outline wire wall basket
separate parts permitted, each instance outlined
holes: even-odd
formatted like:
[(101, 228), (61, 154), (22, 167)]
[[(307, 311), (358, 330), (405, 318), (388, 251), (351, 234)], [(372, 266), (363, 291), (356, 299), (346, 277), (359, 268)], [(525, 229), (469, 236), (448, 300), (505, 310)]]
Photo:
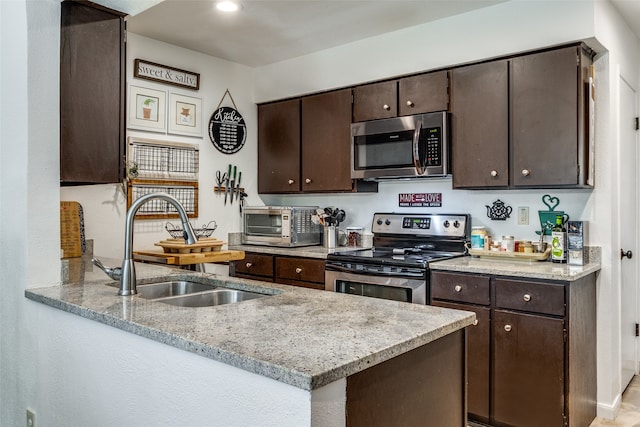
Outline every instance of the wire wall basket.
[[(190, 218), (198, 217), (198, 182), (175, 182), (134, 180), (129, 183), (128, 200), (128, 207), (140, 197), (152, 193), (165, 193), (170, 195), (177, 199), (182, 205)], [(156, 219), (173, 218), (178, 218), (179, 216), (177, 211), (173, 205), (161, 199), (151, 199), (140, 207), (136, 214), (136, 218)]]
[(128, 167), (127, 173), (130, 178), (151, 179), (198, 180), (199, 164), (199, 149), (197, 145), (163, 141), (157, 141), (130, 137), (129, 142), (127, 159)]

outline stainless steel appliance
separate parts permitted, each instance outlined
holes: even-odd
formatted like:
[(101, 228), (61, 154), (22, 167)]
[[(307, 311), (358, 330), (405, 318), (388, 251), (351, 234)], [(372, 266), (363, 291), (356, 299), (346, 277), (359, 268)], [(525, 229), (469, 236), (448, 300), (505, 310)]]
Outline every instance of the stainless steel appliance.
[(266, 206), (257, 206), (253, 207), (244, 207), (243, 212), (243, 224), (242, 243), (247, 244), (290, 247), (320, 245), (322, 236), (322, 226), (312, 223), (311, 216), (316, 213), (317, 206), (280, 207)]
[(449, 128), (447, 111), (356, 123), (351, 124), (351, 177), (355, 179), (376, 180), (394, 178), (427, 177), (446, 176), (449, 172)]
[(469, 214), (428, 214), (375, 213), (373, 217), (372, 228), (374, 245), (372, 249), (332, 253), (328, 255), (325, 272), (325, 289), (333, 291), (421, 304), (427, 304), (430, 298), (429, 283), (429, 262), (465, 255), (466, 251), (465, 244), (470, 238), (471, 230), (471, 219)]

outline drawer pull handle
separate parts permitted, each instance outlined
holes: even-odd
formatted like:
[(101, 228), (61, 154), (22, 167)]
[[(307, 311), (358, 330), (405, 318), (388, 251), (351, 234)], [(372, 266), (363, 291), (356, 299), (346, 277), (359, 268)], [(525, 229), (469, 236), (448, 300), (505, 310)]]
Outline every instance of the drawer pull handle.
[(522, 173), (522, 175), (526, 177), (527, 176), (529, 176), (531, 172), (527, 169), (523, 169), (521, 173)]
[(309, 184), (313, 181), (309, 178), (306, 178), (305, 181), (306, 184)]
[(293, 179), (289, 179), (288, 182), (289, 186), (290, 185), (294, 184), (295, 181)]
[(478, 319), (475, 319), (473, 323), (473, 326), (477, 326), (479, 322), (478, 323)]
[(246, 264), (246, 268), (250, 269), (252, 267), (252, 263), (251, 262), (247, 262)]
[(496, 170), (492, 170), (490, 174), (492, 178), (493, 177), (497, 177), (498, 176), (498, 172)]
[(504, 329), (506, 332), (510, 332), (512, 330), (512, 326), (508, 324), (504, 326)]
[(454, 288), (455, 292), (461, 292), (462, 288), (462, 286), (458, 285), (457, 284)]
[(384, 104), (383, 107), (384, 110), (389, 111), (390, 111), (391, 107), (387, 104)]
[(410, 100), (409, 99), (406, 103), (407, 106), (409, 107), (413, 107), (415, 106), (414, 102), (413, 102)]
[(295, 269), (295, 271), (298, 275), (299, 274), (302, 272), (302, 268), (298, 267)]
[(530, 294), (526, 294), (523, 296), (523, 300), (526, 302), (529, 302), (531, 300), (531, 296)]

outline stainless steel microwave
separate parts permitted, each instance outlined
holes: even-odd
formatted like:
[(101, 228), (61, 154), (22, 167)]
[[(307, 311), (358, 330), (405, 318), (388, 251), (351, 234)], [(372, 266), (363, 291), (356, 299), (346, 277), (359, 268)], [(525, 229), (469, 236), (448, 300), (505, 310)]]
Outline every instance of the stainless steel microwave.
[(300, 246), (311, 246), (321, 244), (322, 234), (322, 227), (318, 224), (313, 223), (311, 216), (316, 213), (318, 206), (279, 207), (267, 206), (243, 207), (243, 227), (242, 240), (243, 244), (248, 244), (291, 247)]
[(448, 112), (438, 112), (355, 123), (351, 124), (351, 178), (368, 180), (400, 178), (445, 176), (449, 174), (449, 121)]

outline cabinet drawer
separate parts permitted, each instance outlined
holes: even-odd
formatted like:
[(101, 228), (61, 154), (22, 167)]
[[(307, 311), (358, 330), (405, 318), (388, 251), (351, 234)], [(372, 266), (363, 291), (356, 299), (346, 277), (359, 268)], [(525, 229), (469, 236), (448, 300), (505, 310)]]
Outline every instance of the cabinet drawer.
[(235, 269), (236, 273), (254, 275), (266, 276), (273, 277), (273, 255), (267, 255), (250, 253), (246, 253), (244, 260), (234, 261)]
[(565, 313), (565, 289), (564, 285), (551, 283), (544, 283), (499, 279), (495, 279), (495, 286), (496, 307), (534, 312), (544, 314), (563, 316)]
[[(276, 282), (284, 283), (287, 280), (318, 283), (324, 284), (325, 261), (313, 259), (301, 258), (277, 257), (275, 262), (276, 266)], [(281, 282), (280, 279), (285, 279)]]
[(485, 305), (490, 305), (490, 278), (486, 276), (458, 274), (433, 271), (431, 274), (431, 298)]

